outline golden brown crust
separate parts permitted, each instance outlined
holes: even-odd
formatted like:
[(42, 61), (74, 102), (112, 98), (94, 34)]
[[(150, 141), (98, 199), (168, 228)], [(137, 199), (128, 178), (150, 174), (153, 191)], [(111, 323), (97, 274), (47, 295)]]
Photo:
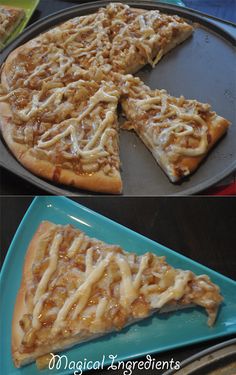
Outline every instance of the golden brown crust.
[(93, 191), (98, 192), (106, 193), (117, 194), (121, 193), (122, 189), (122, 182), (118, 170), (114, 176), (109, 176), (105, 175), (103, 171), (99, 171), (92, 174), (91, 175), (87, 174), (81, 175), (77, 174), (71, 170), (63, 168), (52, 163), (48, 161), (38, 159), (33, 156), (30, 150), (25, 153), (21, 155), (20, 162), (28, 169), (35, 174), (52, 181), (63, 184), (69, 185), (75, 187)]
[(179, 164), (181, 169), (182, 168), (186, 168), (187, 167), (189, 169), (190, 173), (194, 172), (198, 167), (199, 165), (206, 156), (210, 150), (220, 139), (227, 131), (230, 124), (230, 122), (224, 118), (220, 116), (215, 116), (214, 120), (209, 124), (209, 128), (208, 132), (210, 136), (207, 151), (206, 153), (200, 156), (196, 157), (186, 157), (182, 158)]
[(10, 149), (15, 156), (16, 158), (20, 160), (23, 154), (28, 150), (28, 146), (24, 144), (20, 144), (14, 141), (12, 135), (13, 132), (15, 127), (12, 120), (12, 114), (11, 109), (9, 104), (4, 102), (0, 102), (0, 126), (2, 133), (4, 139)]
[(51, 181), (97, 192), (117, 194), (121, 193), (122, 189), (122, 183), (120, 175), (118, 171), (112, 176), (105, 175), (104, 171), (99, 171), (90, 175), (79, 175), (68, 169), (62, 168), (53, 164), (49, 161), (37, 159), (31, 152), (31, 151), (27, 145), (17, 143), (13, 140), (12, 133), (14, 129), (14, 125), (12, 123), (12, 117), (9, 104), (4, 103), (0, 103), (0, 121), (2, 133), (5, 140), (11, 151), (22, 164), (24, 166), (33, 173)]
[(27, 312), (27, 307), (25, 301), (25, 297), (27, 290), (27, 282), (32, 278), (32, 271), (31, 273), (33, 263), (38, 249), (39, 241), (45, 233), (53, 229), (56, 225), (46, 221), (41, 223), (29, 245), (25, 258), (21, 284), (16, 299), (12, 323), (12, 355), (15, 366), (18, 367), (25, 362), (25, 358), (29, 357), (19, 352), (19, 347), (20, 347), (23, 335), (23, 332), (19, 324), (19, 322), (24, 314)]

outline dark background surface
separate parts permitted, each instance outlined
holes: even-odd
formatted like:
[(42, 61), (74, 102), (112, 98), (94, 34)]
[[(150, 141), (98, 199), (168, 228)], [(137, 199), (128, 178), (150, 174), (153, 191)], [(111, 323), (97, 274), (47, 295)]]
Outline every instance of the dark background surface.
[[(235, 253), (236, 235), (236, 198), (201, 198), (195, 197), (187, 198), (136, 198), (114, 197), (81, 197), (74, 200), (144, 235), (190, 258), (231, 278), (236, 280), (236, 257)], [(1, 197), (0, 201), (1, 207), (1, 265), (4, 259), (13, 236), (24, 214), (33, 199), (29, 197)], [(187, 358), (212, 345), (226, 340), (231, 337), (218, 339), (168, 352), (151, 356), (157, 360), (169, 360), (180, 361)], [(105, 371), (96, 371), (96, 374), (122, 374), (122, 372)], [(161, 374), (161, 371), (145, 371), (146, 374)], [(134, 370), (133, 375), (139, 375), (142, 371)], [(93, 371), (88, 373), (92, 375)]]
[[(192, 8), (197, 10), (225, 20), (236, 22), (236, 0), (224, 0), (226, 1), (218, 0), (184, 0), (185, 5)], [(18, 177), (11, 172), (4, 169), (0, 167), (0, 182), (1, 180), (0, 193), (2, 195), (40, 195), (45, 194), (45, 191), (40, 189), (19, 177)], [(76, 0), (65, 1), (59, 0), (41, 0), (36, 10), (31, 19), (30, 24), (50, 14), (65, 8), (78, 4), (83, 2)]]

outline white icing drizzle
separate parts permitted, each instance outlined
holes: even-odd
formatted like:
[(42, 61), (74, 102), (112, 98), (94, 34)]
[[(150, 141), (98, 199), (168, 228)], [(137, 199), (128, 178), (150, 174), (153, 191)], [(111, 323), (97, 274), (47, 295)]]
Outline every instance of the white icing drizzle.
[(149, 295), (150, 303), (151, 307), (157, 309), (161, 308), (165, 305), (170, 301), (173, 300), (177, 300), (181, 298), (184, 294), (185, 293), (185, 289), (189, 281), (192, 277), (192, 273), (189, 271), (180, 271), (180, 270), (175, 278), (174, 285), (170, 286), (168, 289), (163, 292), (159, 294), (151, 294)]
[[(131, 271), (128, 263), (126, 259), (119, 255), (116, 258), (117, 263), (120, 269), (122, 280), (120, 288), (120, 295), (121, 293), (120, 303), (126, 308), (128, 308), (133, 301), (137, 298), (138, 294), (137, 290), (133, 284)], [(137, 281), (137, 285), (138, 283), (140, 281)]]
[[(108, 254), (105, 259), (102, 260), (97, 266), (89, 275), (82, 285), (79, 286), (75, 293), (67, 299), (59, 312), (55, 322), (52, 329), (52, 334), (56, 334), (60, 330), (67, 315), (74, 304), (77, 303), (73, 313), (72, 318), (74, 320), (77, 316), (83, 309), (86, 305), (90, 295), (92, 287), (102, 276), (106, 268), (110, 262), (114, 254)], [(79, 301), (77, 304), (78, 299)]]
[(56, 271), (57, 267), (58, 255), (59, 247), (61, 243), (63, 238), (61, 234), (57, 233), (54, 238), (52, 244), (50, 248), (49, 257), (49, 264), (39, 283), (35, 293), (34, 300), (34, 304), (36, 304), (39, 300), (45, 291), (47, 287), (49, 281), (53, 273)]
[(49, 293), (45, 293), (40, 297), (33, 310), (32, 324), (32, 328), (37, 329), (38, 329), (42, 326), (41, 325), (39, 318), (42, 308), (44, 303), (47, 299), (49, 295)]
[[(104, 91), (104, 88), (100, 88), (90, 100), (89, 104), (87, 107), (78, 117), (69, 119), (64, 121), (45, 132), (42, 136), (35, 148), (39, 148), (46, 149), (54, 145), (59, 141), (69, 136), (71, 140), (72, 150), (73, 154), (78, 156), (85, 157), (95, 156), (100, 157), (101, 151), (103, 156), (109, 155), (104, 149), (104, 148), (109, 138), (116, 136), (116, 130), (109, 127), (113, 124), (115, 118), (114, 115), (113, 110), (108, 110), (105, 115), (105, 118), (101, 121), (90, 140), (89, 140), (82, 150), (79, 146), (77, 130), (81, 122), (86, 116), (90, 114), (97, 104), (104, 102), (110, 104), (117, 103), (118, 99), (117, 97), (118, 93), (116, 92), (108, 93)], [(67, 126), (65, 130), (55, 135), (52, 134), (52, 132), (63, 126)], [(63, 96), (63, 89), (57, 89), (58, 90)], [(48, 141), (47, 138), (51, 138)]]
[(92, 247), (88, 249), (87, 248), (85, 261), (86, 269), (86, 276), (87, 276), (92, 272), (93, 268), (93, 253), (94, 251)]
[(133, 284), (135, 289), (138, 290), (140, 288), (142, 275), (143, 271), (147, 268), (148, 265), (149, 255), (148, 253), (144, 255), (143, 255), (141, 259), (141, 261), (138, 272), (135, 277)]
[(77, 238), (76, 236), (72, 243), (67, 252), (67, 256), (70, 258), (74, 257), (81, 247), (82, 244), (84, 240), (84, 233), (81, 233)]
[[(133, 98), (129, 99), (131, 104), (140, 113), (154, 109), (158, 113), (151, 115), (143, 129), (143, 135), (154, 151), (153, 152), (158, 153), (160, 160), (164, 158), (163, 163), (166, 169), (173, 173), (171, 163), (168, 159), (168, 155), (172, 156), (178, 154), (184, 156), (200, 156), (206, 153), (208, 148), (208, 142), (207, 138), (208, 126), (202, 117), (198, 113), (196, 108), (197, 102), (195, 101), (191, 101), (194, 106), (194, 108), (179, 106), (173, 103), (173, 98), (167, 94), (164, 90), (154, 90), (154, 96), (148, 96), (148, 92), (144, 90), (146, 97), (139, 99)], [(193, 137), (194, 141), (199, 143), (196, 147), (188, 146), (188, 147), (181, 145), (181, 140), (188, 140), (189, 137)], [(169, 141), (172, 133), (175, 137), (175, 142), (170, 143), (169, 150), (165, 150), (166, 155), (163, 154), (162, 150)], [(176, 116), (176, 118), (169, 120), (172, 116)], [(133, 111), (134, 121), (136, 115)], [(184, 98), (182, 98), (182, 102), (184, 102)]]
[(97, 306), (95, 318), (94, 323), (95, 325), (100, 323), (102, 319), (104, 316), (106, 308), (108, 304), (108, 299), (106, 297), (102, 297), (104, 298), (101, 298)]

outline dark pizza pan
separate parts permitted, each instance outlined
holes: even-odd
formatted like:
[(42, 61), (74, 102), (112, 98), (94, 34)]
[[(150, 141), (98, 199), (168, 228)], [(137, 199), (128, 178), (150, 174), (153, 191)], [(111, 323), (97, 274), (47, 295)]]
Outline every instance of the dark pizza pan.
[[(176, 6), (146, 1), (128, 2), (129, 5), (149, 10), (155, 9), (172, 14), (176, 14), (197, 25), (194, 35), (182, 44), (167, 54), (154, 69), (146, 65), (137, 75), (153, 88), (164, 88), (171, 94), (175, 96), (183, 95), (187, 98), (209, 103), (218, 114), (230, 120), (232, 124), (227, 134), (210, 153), (197, 171), (192, 175), (186, 178), (180, 184), (172, 184), (157, 164), (151, 154), (134, 133), (120, 130), (120, 145), (122, 168), (122, 177), (124, 185), (123, 195), (144, 195), (148, 196), (167, 195), (185, 195), (198, 193), (216, 183), (232, 172), (236, 167), (236, 75), (235, 52), (235, 40), (233, 32), (229, 32), (224, 23), (220, 23), (203, 14), (189, 9)], [(0, 58), (0, 65), (4, 62), (9, 53), (17, 47), (50, 28), (73, 17), (88, 14), (109, 3), (108, 1), (83, 4), (63, 10), (38, 21), (31, 26), (2, 52)], [(85, 191), (61, 185), (57, 185), (35, 176), (18, 163), (1, 138), (1, 165), (12, 172), (48, 192), (59, 195), (77, 195), (92, 194)]]
[(235, 375), (236, 371), (236, 339), (230, 339), (219, 344), (215, 345), (200, 352), (187, 359), (180, 363), (180, 370), (169, 370), (162, 374), (163, 375), (215, 375)]

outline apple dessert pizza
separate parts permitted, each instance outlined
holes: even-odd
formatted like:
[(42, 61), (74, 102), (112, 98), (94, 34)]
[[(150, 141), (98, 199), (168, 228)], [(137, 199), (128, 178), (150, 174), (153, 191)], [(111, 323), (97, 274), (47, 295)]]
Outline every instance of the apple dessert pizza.
[[(190, 36), (194, 28), (179, 16), (162, 14), (157, 10), (136, 9), (120, 3), (112, 3), (92, 14), (74, 18), (49, 30), (16, 49), (8, 57), (1, 70), (0, 103), (0, 123), (3, 136), (7, 144), (20, 163), (37, 175), (56, 182), (97, 192), (110, 193), (121, 193), (122, 185), (119, 168), (117, 109), (118, 102), (122, 99), (123, 109), (132, 103), (132, 111), (136, 110), (134, 100), (142, 100), (150, 95), (149, 105), (156, 109), (160, 102), (152, 96), (162, 97), (161, 119), (166, 117), (168, 124), (174, 119), (170, 133), (173, 139), (173, 131), (178, 141), (174, 150), (185, 157), (182, 165), (175, 165), (178, 179), (195, 169), (199, 161), (226, 129), (228, 122), (212, 116), (208, 106), (199, 103), (171, 98), (161, 90), (159, 96), (142, 85), (138, 87), (140, 99), (132, 97), (127, 90), (125, 101), (122, 92), (127, 74), (135, 72), (147, 63), (153, 66), (169, 51)], [(137, 110), (138, 128), (146, 128), (146, 119), (139, 116), (144, 104)], [(177, 107), (181, 107), (184, 132), (176, 124), (180, 120), (176, 119)], [(188, 138), (191, 142), (187, 146), (182, 144), (193, 125), (197, 124), (192, 135)], [(210, 128), (218, 131), (213, 133), (205, 130), (212, 120), (218, 123)], [(156, 142), (156, 133), (148, 136), (153, 137), (152, 144)], [(148, 116), (154, 111), (145, 110)], [(147, 145), (147, 137), (141, 137)], [(184, 165), (186, 157), (190, 165)], [(193, 158), (193, 149), (190, 156), (190, 148), (195, 149)], [(169, 155), (161, 158), (170, 159)], [(174, 176), (171, 181), (177, 181)]]
[(6, 40), (7, 40), (23, 19), (25, 17), (25, 13), (23, 9), (21, 8), (4, 5), (0, 5), (0, 48), (2, 47)]
[(42, 221), (28, 248), (25, 259), (22, 281), (17, 297), (12, 325), (12, 354), (14, 363), (18, 367), (27, 364), (36, 360), (39, 364), (44, 362), (45, 355), (63, 350), (77, 344), (123, 328), (154, 313), (159, 313), (186, 308), (194, 305), (203, 307), (208, 313), (208, 324), (213, 326), (222, 297), (218, 287), (212, 283), (207, 275), (195, 275), (192, 271), (173, 268), (164, 258), (151, 253), (140, 255), (123, 250), (120, 246), (108, 244), (94, 238), (89, 237), (81, 231), (69, 225), (64, 226)]
[(171, 181), (175, 182), (188, 175), (194, 171), (208, 152), (227, 130), (230, 122), (215, 113), (209, 104), (201, 103), (196, 100), (189, 100), (181, 96), (177, 98), (170, 95), (164, 90), (152, 90), (140, 80), (130, 75), (125, 77), (122, 104), (123, 111), (127, 119), (122, 127), (129, 130), (133, 129), (139, 136), (151, 152), (158, 163), (165, 172)]

